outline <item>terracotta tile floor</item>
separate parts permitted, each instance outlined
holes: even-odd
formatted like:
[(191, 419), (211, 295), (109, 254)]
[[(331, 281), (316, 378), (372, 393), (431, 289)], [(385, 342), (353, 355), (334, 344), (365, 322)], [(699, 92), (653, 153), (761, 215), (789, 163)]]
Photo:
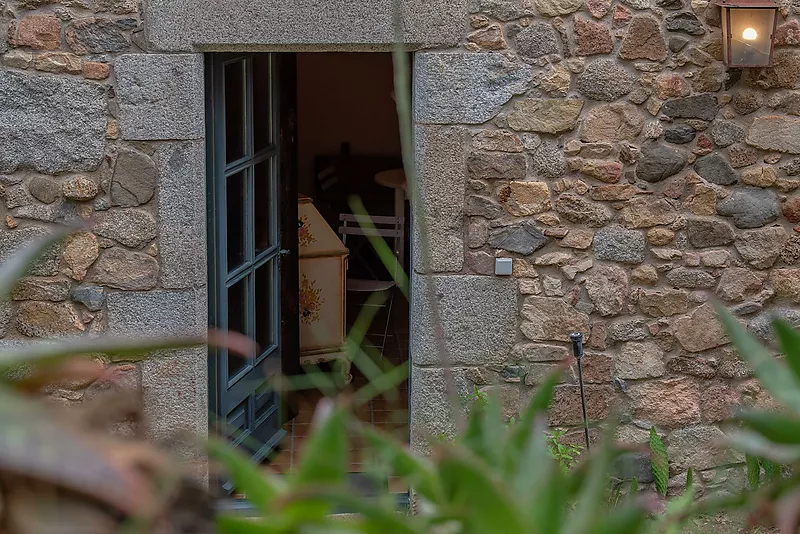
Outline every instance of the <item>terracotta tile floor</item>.
[[(402, 364), (408, 360), (408, 305), (399, 293), (394, 298), (391, 314), (388, 318), (383, 310), (373, 320), (365, 344), (373, 344), (375, 356), (379, 361), (384, 360), (394, 365)], [(391, 433), (400, 440), (408, 442), (408, 384), (406, 380), (394, 393), (377, 397), (355, 411), (361, 421)], [(270, 460), (268, 468), (284, 473), (291, 471), (297, 464), (302, 453), (305, 440), (311, 430), (311, 423), (316, 405), (322, 397), (322, 393), (309, 391), (301, 395), (298, 415), (284, 426), (287, 433), (278, 453)], [(364, 458), (369, 451), (364, 449), (363, 445), (355, 440), (351, 442), (350, 473), (363, 473), (365, 469)], [(368, 384), (368, 380), (353, 366), (353, 379), (349, 387), (350, 391), (356, 391)], [(352, 323), (359, 310), (357, 302), (349, 302), (348, 307), (348, 322)], [(389, 485), (392, 491), (404, 492), (408, 488), (402, 488), (402, 484), (396, 480), (390, 480)], [(388, 334), (381, 350), (382, 335), (385, 328)]]

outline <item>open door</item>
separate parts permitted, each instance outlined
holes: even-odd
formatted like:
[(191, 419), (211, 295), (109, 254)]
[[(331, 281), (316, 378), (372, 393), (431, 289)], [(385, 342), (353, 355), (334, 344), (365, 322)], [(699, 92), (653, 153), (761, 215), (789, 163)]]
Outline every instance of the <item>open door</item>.
[[(277, 373), (294, 374), (299, 369), (297, 325), (297, 197), (293, 155), (294, 132), (293, 55), (259, 54), (213, 54), (208, 56), (207, 67), (208, 159), (209, 265), (210, 325), (219, 329), (239, 332), (258, 342), (258, 351), (243, 357), (219, 348), (210, 352), (210, 401), (216, 420), (212, 430), (229, 437), (233, 443), (249, 452), (255, 462), (261, 461), (272, 452), (284, 436), (282, 425), (288, 416), (287, 403), (268, 383)], [(287, 86), (281, 86), (282, 72), (287, 71)]]

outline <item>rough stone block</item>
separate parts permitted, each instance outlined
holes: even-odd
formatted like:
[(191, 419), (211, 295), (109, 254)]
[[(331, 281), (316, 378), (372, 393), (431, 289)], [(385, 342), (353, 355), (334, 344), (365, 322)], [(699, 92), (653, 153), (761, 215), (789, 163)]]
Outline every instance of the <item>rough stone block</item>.
[(418, 272), (440, 272), (461, 271), (464, 261), (464, 196), (466, 176), (465, 154), (466, 132), (463, 128), (448, 127), (420, 126), (416, 128), (415, 143), (419, 173), (417, 177), (420, 200), (416, 201), (412, 244), (413, 248), (414, 270)]
[(32, 168), (42, 173), (53, 174), (68, 172), (93, 171), (101, 164), (105, 145), (106, 107), (104, 88), (99, 84), (66, 77), (35, 76), (31, 74), (7, 71), (0, 71), (0, 172), (11, 173), (22, 167)]
[(142, 396), (145, 421), (145, 431), (148, 438), (158, 443), (167, 443), (180, 458), (187, 460), (195, 460), (202, 459), (204, 454), (195, 438), (207, 435), (208, 429), (208, 368), (207, 351), (204, 347), (167, 352), (143, 361), (141, 365)]
[[(472, 392), (464, 375), (464, 369), (431, 369), (412, 366), (410, 381), (410, 420), (411, 448), (418, 453), (429, 452), (429, 442), (443, 436), (453, 436), (456, 431), (456, 410), (463, 410), (461, 399)], [(447, 384), (454, 385), (451, 391)]]
[(119, 336), (167, 337), (184, 336), (205, 336), (207, 329), (207, 296), (204, 290), (188, 291), (156, 291), (143, 292), (112, 292), (107, 295), (108, 327), (109, 333)]
[(129, 140), (200, 139), (204, 137), (205, 125), (203, 58), (202, 54), (167, 55), (149, 54), (131, 54), (121, 56), (114, 65), (117, 84), (117, 99), (119, 103), (119, 119), (121, 138)]
[(516, 336), (517, 286), (515, 279), (480, 276), (426, 276), (416, 275), (414, 279), (411, 305), (415, 312), (411, 314), (411, 361), (417, 365), (445, 365), (450, 364), (473, 365), (505, 359), (509, 354)]
[(416, 122), (430, 124), (479, 124), (488, 121), (498, 113), (502, 105), (509, 101), (514, 95), (524, 93), (532, 78), (531, 68), (524, 64), (511, 62), (500, 54), (480, 54), (427, 52), (417, 54), (414, 65), (414, 114)]
[(159, 257), (161, 261), (161, 285), (168, 289), (179, 289), (204, 286), (207, 280), (205, 178), (204, 142), (195, 142), (158, 144), (155, 156), (159, 166), (158, 213)]
[[(346, 0), (333, 0), (321, 3), (314, 0), (234, 0), (222, 3), (217, 0), (150, 0), (145, 11), (145, 26), (148, 30), (149, 46), (155, 50), (172, 51), (191, 51), (193, 45), (314, 45), (331, 50), (347, 49), (388, 50), (398, 41), (393, 20), (393, 4), (391, 0), (368, 0), (361, 2)], [(406, 30), (400, 39), (404, 43), (419, 46), (456, 45), (464, 35), (469, 2), (465, 0), (406, 0), (402, 2), (403, 26)]]

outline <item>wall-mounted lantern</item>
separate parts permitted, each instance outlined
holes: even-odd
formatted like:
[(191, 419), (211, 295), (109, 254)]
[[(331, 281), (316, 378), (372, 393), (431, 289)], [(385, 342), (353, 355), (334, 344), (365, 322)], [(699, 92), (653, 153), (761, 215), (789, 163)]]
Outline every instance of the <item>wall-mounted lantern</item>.
[(772, 0), (719, 0), (718, 4), (721, 8), (721, 22), (723, 38), (723, 49), (724, 63), (731, 67), (764, 67), (771, 66), (778, 5)]

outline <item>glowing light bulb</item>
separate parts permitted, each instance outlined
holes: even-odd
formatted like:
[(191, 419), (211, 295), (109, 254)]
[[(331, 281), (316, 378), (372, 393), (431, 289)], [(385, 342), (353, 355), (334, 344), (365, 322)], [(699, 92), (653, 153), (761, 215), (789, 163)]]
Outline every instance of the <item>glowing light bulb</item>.
[(758, 35), (755, 29), (748, 27), (749, 28), (745, 28), (742, 34), (742, 38), (745, 40), (751, 40), (749, 41), (756, 40), (758, 36)]

